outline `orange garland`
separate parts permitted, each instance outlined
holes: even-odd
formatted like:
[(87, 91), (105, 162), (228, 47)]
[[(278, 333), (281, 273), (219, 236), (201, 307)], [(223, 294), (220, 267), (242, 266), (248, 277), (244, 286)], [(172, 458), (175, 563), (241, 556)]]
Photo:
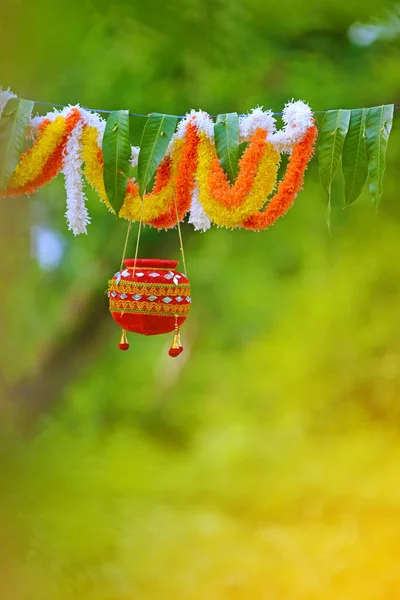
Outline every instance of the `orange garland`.
[(317, 129), (314, 124), (306, 133), (303, 139), (294, 146), (283, 180), (279, 183), (277, 193), (270, 201), (266, 209), (250, 216), (243, 222), (242, 226), (246, 229), (260, 231), (268, 228), (273, 224), (290, 209), (293, 204), (298, 193), (301, 189), (305, 172), (314, 152), (314, 146), (317, 136)]
[[(38, 189), (51, 181), (62, 170), (63, 162), (63, 153), (69, 136), (81, 117), (78, 109), (74, 108), (65, 119), (66, 126), (64, 134), (60, 142), (49, 157), (40, 173), (36, 178), (22, 186), (15, 188), (8, 186), (6, 192), (0, 192), (0, 196), (15, 197), (24, 194), (33, 194)], [(20, 162), (27, 155), (31, 153), (50, 122), (49, 120), (45, 120), (39, 127), (39, 135), (32, 147), (25, 152), (21, 157)]]
[[(259, 128), (252, 138), (256, 141), (255, 152), (251, 152), (253, 148), (250, 141), (246, 158), (240, 164), (240, 170), (237, 181), (247, 184), (238, 188), (228, 183), (226, 176), (222, 181), (223, 185), (222, 190), (226, 192), (224, 203), (217, 201), (215, 196), (219, 195), (221, 201), (220, 188), (215, 186), (212, 190), (210, 183), (212, 167), (216, 154), (215, 146), (204, 134), (200, 135), (199, 161), (196, 176), (199, 192), (199, 201), (204, 211), (211, 221), (220, 226), (236, 228), (241, 226), (242, 222), (249, 216), (263, 207), (268, 197), (275, 188), (280, 156), (271, 143), (266, 140), (266, 131)], [(247, 195), (241, 198), (243, 192)], [(238, 190), (241, 194), (234, 194)], [(261, 149), (261, 157), (258, 156)]]
[(199, 141), (199, 137), (197, 131), (197, 127), (190, 122), (186, 128), (185, 145), (182, 152), (182, 156), (178, 167), (178, 171), (175, 179), (174, 192), (175, 197), (170, 204), (167, 211), (148, 223), (158, 229), (168, 229), (174, 227), (177, 223), (177, 214), (179, 221), (182, 221), (185, 215), (190, 209), (195, 180), (195, 173), (197, 165), (197, 152)]
[(260, 128), (258, 128), (253, 135), (242, 157), (239, 162), (239, 170), (238, 175), (234, 184), (230, 185), (227, 175), (221, 166), (216, 151), (212, 163), (208, 182), (209, 186), (209, 192), (215, 201), (227, 208), (236, 208), (242, 205), (245, 201), (250, 191), (261, 160), (265, 151), (266, 137), (266, 131)]

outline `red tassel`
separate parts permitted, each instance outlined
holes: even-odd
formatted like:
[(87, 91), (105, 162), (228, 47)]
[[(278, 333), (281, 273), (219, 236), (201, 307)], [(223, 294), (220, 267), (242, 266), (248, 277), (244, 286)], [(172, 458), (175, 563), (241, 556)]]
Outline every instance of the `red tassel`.
[(177, 357), (181, 354), (183, 350), (183, 346), (181, 345), (180, 332), (180, 328), (177, 322), (177, 320), (175, 324), (174, 335), (172, 345), (170, 349), (169, 350), (169, 356), (173, 357)]
[(183, 349), (184, 348), (178, 347), (180, 348), (172, 348), (172, 346), (169, 350), (169, 356), (174, 357), (176, 357), (180, 355)]

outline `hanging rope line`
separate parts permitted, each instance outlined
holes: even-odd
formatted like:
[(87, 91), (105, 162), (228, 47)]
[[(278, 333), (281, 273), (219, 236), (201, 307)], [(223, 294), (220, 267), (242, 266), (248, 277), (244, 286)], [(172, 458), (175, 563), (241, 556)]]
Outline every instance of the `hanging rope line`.
[[(32, 101), (36, 104), (45, 106), (62, 108), (66, 108), (70, 105), (48, 103), (50, 102), (36, 101)], [(85, 107), (81, 107), (84, 109), (96, 113), (110, 114), (114, 111), (103, 109), (96, 109)], [(147, 114), (144, 114), (129, 112), (130, 117), (135, 117), (148, 118), (151, 113)], [(327, 110), (315, 110), (313, 114), (323, 114), (327, 112)], [(283, 112), (282, 111), (278, 112), (274, 112), (273, 115), (276, 116), (282, 116)], [(179, 119), (185, 118), (185, 115), (177, 115)], [(400, 110), (400, 106), (394, 106), (395, 110)], [(237, 116), (246, 116), (247, 113), (242, 113)], [(211, 117), (215, 118), (219, 115), (210, 115)]]
[(181, 230), (180, 221), (176, 199), (176, 196), (175, 187), (174, 185), (173, 193), (174, 203), (176, 218), (178, 234), (182, 259), (183, 273), (186, 277), (187, 275), (187, 271), (183, 243), (183, 239)]

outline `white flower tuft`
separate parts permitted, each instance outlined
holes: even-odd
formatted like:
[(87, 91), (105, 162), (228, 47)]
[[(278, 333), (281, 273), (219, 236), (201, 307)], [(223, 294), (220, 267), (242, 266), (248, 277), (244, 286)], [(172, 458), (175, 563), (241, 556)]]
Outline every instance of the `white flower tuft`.
[(200, 134), (203, 131), (209, 139), (213, 140), (214, 136), (214, 123), (210, 116), (204, 111), (195, 111), (193, 108), (178, 124), (177, 130), (172, 137), (167, 149), (166, 155), (170, 155), (173, 149), (175, 140), (184, 138), (186, 134), (186, 130), (189, 123), (195, 124)]
[(190, 114), (190, 122), (196, 125), (199, 132), (201, 133), (205, 133), (210, 140), (214, 140), (214, 123), (212, 119), (207, 112), (201, 110), (197, 111), (192, 110)]
[(205, 212), (199, 200), (199, 190), (197, 184), (193, 191), (192, 196), (192, 200), (190, 213), (188, 222), (194, 226), (195, 232), (200, 230), (204, 232), (211, 227), (211, 221)]
[(181, 139), (185, 136), (187, 125), (190, 123), (195, 124), (199, 132), (204, 132), (210, 140), (214, 138), (214, 124), (212, 119), (207, 112), (201, 110), (197, 111), (193, 109), (179, 122), (178, 126), (177, 131), (174, 135), (175, 139)]
[(0, 86), (0, 119), (6, 105), (10, 99), (15, 98), (16, 98), (16, 96), (9, 88), (5, 90), (3, 90)]
[(276, 122), (271, 110), (263, 111), (262, 107), (256, 107), (247, 115), (243, 115), (239, 120), (239, 132), (241, 141), (249, 141), (253, 133), (259, 128), (267, 131), (270, 137), (276, 130)]
[(66, 216), (68, 227), (75, 235), (83, 233), (87, 233), (87, 225), (91, 223), (85, 203), (86, 199), (83, 189), (81, 140), (84, 123), (80, 120), (74, 128), (67, 142), (63, 162), (63, 172), (65, 179), (65, 184), (67, 195), (67, 207)]
[(283, 112), (283, 120), (285, 124), (298, 127), (304, 131), (306, 131), (312, 124), (313, 115), (311, 109), (308, 104), (300, 100), (298, 101), (293, 101), (293, 100), (285, 105)]
[(313, 114), (310, 107), (304, 101), (291, 101), (285, 105), (282, 117), (285, 124), (283, 129), (274, 133), (270, 140), (279, 152), (290, 152), (294, 144), (300, 141), (306, 132), (313, 124)]
[(131, 160), (130, 158), (132, 168), (136, 167), (138, 163), (138, 159), (140, 150), (140, 147), (134, 146), (132, 146), (131, 149)]

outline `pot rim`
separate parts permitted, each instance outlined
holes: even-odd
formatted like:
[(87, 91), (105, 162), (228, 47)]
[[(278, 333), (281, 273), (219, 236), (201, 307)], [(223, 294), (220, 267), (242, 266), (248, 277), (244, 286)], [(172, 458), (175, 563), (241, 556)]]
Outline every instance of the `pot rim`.
[[(174, 270), (178, 265), (180, 261), (164, 259), (146, 258), (136, 258), (136, 269), (140, 268), (167, 269)], [(128, 268), (133, 268), (135, 264), (135, 259), (125, 259), (124, 263)]]

